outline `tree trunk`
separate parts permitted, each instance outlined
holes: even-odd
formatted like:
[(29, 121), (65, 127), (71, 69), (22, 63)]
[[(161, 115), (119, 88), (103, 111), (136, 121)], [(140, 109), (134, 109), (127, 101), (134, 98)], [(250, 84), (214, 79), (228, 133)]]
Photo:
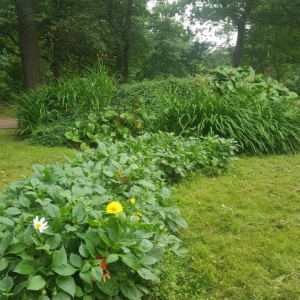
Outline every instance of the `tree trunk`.
[(126, 18), (125, 22), (124, 37), (124, 42), (123, 61), (123, 82), (127, 82), (128, 81), (129, 67), (129, 52), (130, 44), (131, 26), (132, 10), (133, 4), (133, 0), (128, 0), (127, 5)]
[(52, 30), (51, 35), (52, 33), (51, 41), (53, 45), (53, 50), (52, 69), (54, 78), (58, 79), (60, 76), (60, 63), (59, 42), (60, 32), (59, 28), (60, 14), (61, 6), (62, 4), (60, 0), (56, 0), (52, 2), (54, 3), (53, 10), (53, 21)]
[(18, 19), (19, 45), (22, 62), (26, 88), (31, 89), (39, 85), (43, 85), (45, 82), (44, 72), (42, 62), (38, 40), (37, 32), (34, 17), (34, 13), (33, 0), (16, 0), (15, 3)]
[(238, 31), (236, 43), (232, 61), (232, 66), (235, 68), (239, 67), (242, 55), (243, 45), (244, 45), (245, 31), (246, 22), (245, 21), (241, 21), (237, 23), (238, 29)]

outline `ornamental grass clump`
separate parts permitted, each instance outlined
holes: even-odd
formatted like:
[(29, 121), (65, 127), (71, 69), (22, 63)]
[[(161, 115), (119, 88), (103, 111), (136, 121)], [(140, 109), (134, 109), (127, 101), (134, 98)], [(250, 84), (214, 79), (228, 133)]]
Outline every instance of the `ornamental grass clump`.
[(12, 183), (0, 197), (0, 299), (55, 300), (81, 299), (85, 300), (110, 299), (141, 299), (143, 295), (149, 293), (149, 285), (158, 282), (161, 270), (161, 262), (166, 252), (173, 252), (180, 255), (185, 252), (177, 235), (178, 229), (187, 226), (172, 196), (171, 190), (165, 186), (160, 169), (141, 152), (137, 154), (129, 154), (119, 151), (113, 144), (109, 147), (103, 143), (99, 143), (99, 148), (79, 155), (64, 166), (56, 165), (46, 166), (34, 165), (34, 175), (22, 181)]

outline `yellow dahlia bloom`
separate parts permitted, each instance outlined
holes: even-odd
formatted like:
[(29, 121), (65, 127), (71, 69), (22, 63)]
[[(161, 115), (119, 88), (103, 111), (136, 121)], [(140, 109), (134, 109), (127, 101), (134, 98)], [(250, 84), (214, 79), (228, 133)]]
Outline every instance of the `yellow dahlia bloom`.
[(121, 204), (115, 201), (114, 201), (110, 203), (109, 203), (106, 208), (106, 212), (109, 214), (117, 214), (123, 211), (123, 208)]

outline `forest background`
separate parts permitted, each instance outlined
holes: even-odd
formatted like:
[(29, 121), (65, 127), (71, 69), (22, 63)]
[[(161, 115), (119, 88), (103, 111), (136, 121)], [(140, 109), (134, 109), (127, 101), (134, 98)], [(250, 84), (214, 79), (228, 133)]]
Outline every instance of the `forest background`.
[[(9, 101), (13, 92), (45, 83), (49, 84), (61, 77), (78, 75), (86, 68), (91, 67), (100, 60), (111, 74), (117, 75), (120, 83), (140, 81), (147, 79), (162, 79), (170, 76), (181, 77), (197, 74), (223, 64), (230, 64), (236, 67), (240, 65), (250, 65), (257, 71), (285, 83), (292, 91), (299, 92), (300, 32), (300, 6), (298, 0), (275, 0), (271, 1), (261, 0), (206, 0), (202, 1), (182, 0), (171, 3), (167, 1), (127, 0), (53, 0), (49, 1), (19, 0), (3, 0), (0, 4), (0, 102)], [(225, 43), (216, 46), (203, 37), (203, 30), (215, 32), (216, 27), (218, 33), (225, 37)], [(235, 31), (237, 38), (234, 45), (228, 41)]]

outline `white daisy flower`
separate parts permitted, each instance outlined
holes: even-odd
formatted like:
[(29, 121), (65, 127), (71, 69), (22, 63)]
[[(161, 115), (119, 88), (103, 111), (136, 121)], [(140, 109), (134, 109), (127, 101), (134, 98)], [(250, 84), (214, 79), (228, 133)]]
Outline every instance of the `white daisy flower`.
[(34, 227), (42, 233), (44, 230), (48, 228), (47, 222), (46, 222), (44, 217), (42, 217), (39, 221), (39, 217), (37, 216), (33, 219), (33, 223)]

